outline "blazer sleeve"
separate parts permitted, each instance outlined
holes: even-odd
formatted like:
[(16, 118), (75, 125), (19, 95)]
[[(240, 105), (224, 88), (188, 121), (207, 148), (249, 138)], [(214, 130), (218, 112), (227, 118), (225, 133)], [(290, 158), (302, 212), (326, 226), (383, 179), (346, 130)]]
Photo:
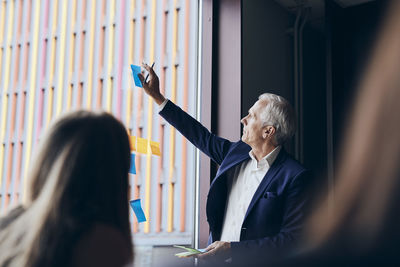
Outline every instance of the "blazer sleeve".
[(251, 257), (263, 255), (267, 257), (269, 255), (274, 255), (284, 249), (292, 247), (301, 236), (304, 222), (308, 209), (309, 199), (307, 190), (308, 185), (311, 181), (311, 173), (305, 170), (294, 177), (288, 188), (286, 200), (283, 209), (283, 217), (282, 226), (280, 232), (273, 236), (258, 239), (235, 242), (231, 242), (231, 251), (234, 259), (236, 255), (247, 256)]
[(208, 156), (215, 162), (220, 165), (227, 154), (232, 144), (229, 140), (219, 137), (212, 133), (200, 123), (169, 100), (165, 106), (159, 113), (166, 121), (180, 132), (184, 136), (195, 146)]

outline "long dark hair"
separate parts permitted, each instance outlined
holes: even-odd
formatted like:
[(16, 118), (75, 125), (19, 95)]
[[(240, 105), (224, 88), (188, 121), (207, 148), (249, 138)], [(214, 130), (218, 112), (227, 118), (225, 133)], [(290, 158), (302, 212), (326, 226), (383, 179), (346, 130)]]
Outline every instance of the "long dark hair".
[(15, 222), (0, 233), (0, 265), (7, 264), (22, 266), (57, 266), (68, 265), (74, 245), (95, 223), (104, 223), (120, 231), (126, 239), (126, 245), (132, 252), (132, 246), (129, 222), (128, 195), (128, 174), (130, 163), (129, 140), (124, 126), (111, 115), (106, 113), (96, 113), (85, 111), (77, 111), (65, 116), (53, 125), (47, 136), (43, 138), (40, 150), (32, 169), (29, 179), (30, 185), (27, 197), (26, 210)]

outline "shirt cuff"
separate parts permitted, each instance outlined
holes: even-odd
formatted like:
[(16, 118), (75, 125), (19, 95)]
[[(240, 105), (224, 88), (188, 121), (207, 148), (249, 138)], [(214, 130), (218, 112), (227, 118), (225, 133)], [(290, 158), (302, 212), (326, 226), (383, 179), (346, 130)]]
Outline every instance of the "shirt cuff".
[(162, 111), (169, 100), (167, 99), (165, 99), (163, 103), (160, 105), (159, 106), (159, 112), (161, 112)]

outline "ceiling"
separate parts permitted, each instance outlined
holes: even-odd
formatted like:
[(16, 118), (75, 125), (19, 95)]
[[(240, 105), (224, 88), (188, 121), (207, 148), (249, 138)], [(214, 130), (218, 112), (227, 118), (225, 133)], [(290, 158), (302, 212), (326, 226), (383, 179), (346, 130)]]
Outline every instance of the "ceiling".
[[(295, 13), (298, 6), (303, 5), (307, 7), (311, 7), (310, 9), (310, 13), (308, 18), (308, 22), (312, 25), (318, 27), (322, 24), (324, 16), (325, 0), (274, 0), (279, 4), (287, 9), (291, 12)], [(337, 4), (344, 8), (361, 4), (373, 1), (375, 0), (334, 0)]]
[(335, 0), (335, 2), (336, 2), (343, 7), (347, 7), (361, 4), (368, 2), (374, 1), (372, 0)]

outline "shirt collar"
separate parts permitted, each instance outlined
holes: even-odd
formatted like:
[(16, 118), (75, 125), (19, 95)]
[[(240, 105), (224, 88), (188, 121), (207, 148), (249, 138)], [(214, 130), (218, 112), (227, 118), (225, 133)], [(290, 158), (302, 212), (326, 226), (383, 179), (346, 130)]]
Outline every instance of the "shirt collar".
[(256, 160), (256, 157), (255, 159), (252, 149), (249, 153), (249, 155), (251, 159), (251, 169), (255, 171), (262, 169), (269, 168), (273, 163), (277, 157), (281, 149), (281, 146), (277, 146), (277, 147), (259, 161)]

